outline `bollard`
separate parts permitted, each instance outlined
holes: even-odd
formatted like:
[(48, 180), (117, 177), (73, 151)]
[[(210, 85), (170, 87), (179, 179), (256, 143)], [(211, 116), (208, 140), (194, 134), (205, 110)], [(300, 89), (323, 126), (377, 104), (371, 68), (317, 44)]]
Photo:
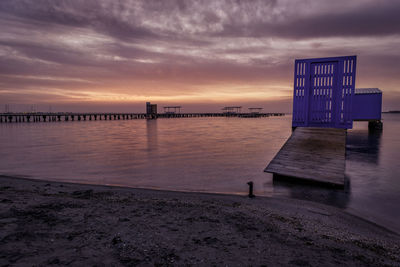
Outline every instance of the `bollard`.
[(254, 198), (255, 196), (253, 193), (253, 182), (251, 181), (247, 183), (249, 186), (249, 192), (248, 197), (250, 198)]

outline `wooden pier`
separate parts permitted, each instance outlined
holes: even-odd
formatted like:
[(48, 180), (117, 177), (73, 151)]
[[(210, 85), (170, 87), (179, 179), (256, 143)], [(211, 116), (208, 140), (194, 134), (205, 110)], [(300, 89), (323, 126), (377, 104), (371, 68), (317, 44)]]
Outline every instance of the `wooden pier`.
[[(109, 120), (131, 120), (138, 119), (171, 118), (189, 118), (212, 117), (247, 117), (248, 113), (173, 113), (163, 113), (149, 116), (148, 114), (144, 113), (0, 113), (0, 123), (39, 122), (49, 122), (72, 121), (86, 121)], [(280, 116), (284, 116), (284, 113), (260, 113), (250, 117), (261, 117)]]
[(324, 128), (309, 128), (297, 127), (286, 142), (264, 171), (272, 173), (278, 177), (284, 177), (292, 179), (299, 179), (319, 183), (328, 184), (341, 187), (344, 187), (345, 177), (345, 157), (346, 129)]

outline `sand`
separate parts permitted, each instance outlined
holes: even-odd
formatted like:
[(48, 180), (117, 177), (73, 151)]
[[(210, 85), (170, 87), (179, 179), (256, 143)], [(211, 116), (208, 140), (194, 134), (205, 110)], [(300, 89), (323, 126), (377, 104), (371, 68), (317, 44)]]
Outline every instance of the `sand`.
[(253, 199), (241, 196), (163, 191), (42, 181), (0, 176), (0, 266), (32, 266), (55, 265), (86, 266), (179, 266), (186, 265), (213, 266), (277, 266), (334, 266), (338, 265), (359, 266), (400, 266), (400, 239), (398, 235), (374, 224), (336, 208), (306, 201), (280, 198), (257, 197)]

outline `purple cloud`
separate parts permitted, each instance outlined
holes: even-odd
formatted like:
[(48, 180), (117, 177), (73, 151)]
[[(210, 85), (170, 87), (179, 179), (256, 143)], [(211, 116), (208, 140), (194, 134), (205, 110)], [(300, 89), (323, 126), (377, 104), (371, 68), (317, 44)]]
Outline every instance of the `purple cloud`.
[[(96, 95), (111, 91), (116, 94), (145, 97), (188, 96), (191, 102), (217, 97), (218, 93), (229, 92), (233, 99), (263, 89), (257, 99), (272, 101), (272, 96), (290, 98), (292, 83), (293, 59), (298, 58), (358, 54), (359, 62), (357, 84), (372, 87), (380, 87), (396, 98), (400, 93), (397, 85), (400, 81), (397, 71), (400, 67), (398, 47), (400, 43), (400, 3), (396, 1), (377, 2), (372, 0), (358, 1), (293, 1), (285, 0), (257, 1), (110, 1), (42, 1), (2, 0), (0, 4), (0, 23), (2, 27), (0, 34), (0, 105), (10, 100), (22, 103), (28, 99), (35, 101), (61, 101), (62, 97), (49, 94), (54, 89), (69, 92), (87, 91)], [(79, 101), (78, 95), (73, 101)], [(254, 101), (249, 98), (242, 101)]]

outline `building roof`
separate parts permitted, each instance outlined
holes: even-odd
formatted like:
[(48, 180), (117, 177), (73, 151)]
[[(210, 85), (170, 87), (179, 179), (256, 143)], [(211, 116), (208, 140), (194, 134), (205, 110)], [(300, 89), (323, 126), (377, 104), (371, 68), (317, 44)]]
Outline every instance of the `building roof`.
[(355, 94), (380, 94), (383, 92), (380, 89), (376, 88), (356, 88), (355, 90)]

